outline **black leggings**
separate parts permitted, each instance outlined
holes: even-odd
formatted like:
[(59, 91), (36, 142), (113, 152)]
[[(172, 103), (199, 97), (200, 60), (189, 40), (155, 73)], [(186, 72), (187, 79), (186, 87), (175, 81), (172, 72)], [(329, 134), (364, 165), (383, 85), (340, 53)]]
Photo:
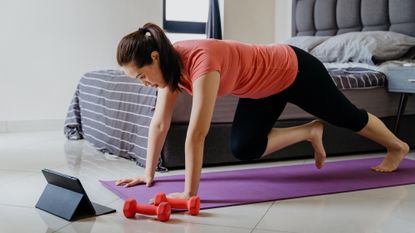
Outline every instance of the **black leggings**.
[(298, 106), (307, 112), (333, 125), (349, 129), (357, 132), (364, 128), (368, 121), (368, 115), (365, 110), (359, 109), (348, 100), (338, 89), (335, 85), (323, 64), (317, 59), (308, 53), (296, 47), (292, 47), (297, 55), (298, 65), (298, 74), (293, 84), (283, 91), (271, 96), (259, 99), (240, 98), (238, 104), (232, 126), (231, 137), (231, 151), (236, 158), (242, 160), (252, 160), (260, 158), (265, 151), (268, 140), (268, 135), (288, 102)]

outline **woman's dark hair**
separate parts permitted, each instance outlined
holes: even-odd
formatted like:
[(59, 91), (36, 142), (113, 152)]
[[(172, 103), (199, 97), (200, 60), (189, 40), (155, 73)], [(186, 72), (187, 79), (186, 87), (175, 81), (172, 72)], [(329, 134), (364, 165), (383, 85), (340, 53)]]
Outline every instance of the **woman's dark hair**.
[(181, 83), (181, 77), (183, 64), (179, 55), (161, 28), (153, 23), (147, 23), (137, 31), (131, 33), (122, 38), (118, 45), (117, 52), (117, 61), (120, 66), (124, 66), (132, 62), (139, 68), (152, 63), (151, 52), (156, 51), (159, 53), (160, 67), (164, 80), (172, 91), (180, 90), (177, 84)]

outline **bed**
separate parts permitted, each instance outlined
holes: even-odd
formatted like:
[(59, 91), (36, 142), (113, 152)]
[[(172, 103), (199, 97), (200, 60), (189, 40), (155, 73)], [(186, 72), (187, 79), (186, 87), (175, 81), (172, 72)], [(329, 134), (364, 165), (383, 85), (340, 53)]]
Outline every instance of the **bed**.
[[(68, 139), (85, 139), (98, 150), (136, 161), (140, 166), (144, 166), (149, 122), (153, 114), (157, 90), (150, 87), (144, 87), (118, 70), (100, 70), (86, 73), (82, 76), (68, 111), (64, 131)], [(394, 32), (415, 38), (415, 1), (409, 0), (293, 0), (292, 37), (286, 42), (303, 48), (319, 58), (324, 60), (324, 51), (332, 51), (330, 47), (322, 52), (313, 54), (314, 49), (338, 36), (354, 34), (348, 38), (364, 35), (364, 32), (374, 32), (372, 37), (377, 38), (379, 31)], [(387, 92), (387, 68), (398, 64), (403, 60), (411, 62), (412, 57), (408, 57), (409, 49), (403, 56), (386, 59), (382, 56), (374, 58), (371, 54), (359, 55), (348, 60), (330, 61), (324, 63), (338, 88), (356, 105), (380, 117), (389, 128), (393, 127), (400, 94)], [(211, 127), (205, 143), (204, 166), (212, 166), (241, 163), (231, 155), (229, 147), (230, 129), (238, 97), (228, 96), (218, 98)], [(173, 116), (172, 123), (162, 153), (158, 168), (159, 171), (184, 167), (184, 144), (191, 104), (191, 97), (184, 92), (179, 97)], [(378, 145), (352, 132), (326, 124), (323, 141), (329, 156), (346, 154), (378, 152), (385, 150)], [(401, 120), (401, 126), (398, 135), (414, 149), (415, 143), (415, 98), (409, 98), (405, 113)], [(313, 151), (308, 143), (302, 142), (284, 149), (256, 162), (312, 157)], [(286, 127), (300, 124), (310, 121), (314, 117), (289, 103), (280, 118), (275, 127)], [(349, 49), (342, 52), (342, 56), (350, 51)]]

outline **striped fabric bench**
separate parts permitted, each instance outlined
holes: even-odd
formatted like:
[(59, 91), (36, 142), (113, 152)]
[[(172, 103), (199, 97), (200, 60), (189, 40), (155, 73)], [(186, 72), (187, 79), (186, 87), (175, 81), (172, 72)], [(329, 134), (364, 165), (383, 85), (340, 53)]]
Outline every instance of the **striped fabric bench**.
[(64, 131), (67, 138), (73, 140), (84, 139), (101, 152), (119, 156), (128, 159), (135, 160), (139, 166), (145, 166), (149, 123), (154, 113), (157, 94), (156, 88), (146, 87), (137, 81), (126, 76), (122, 71), (116, 70), (102, 70), (85, 73), (80, 80), (69, 108), (65, 122)]

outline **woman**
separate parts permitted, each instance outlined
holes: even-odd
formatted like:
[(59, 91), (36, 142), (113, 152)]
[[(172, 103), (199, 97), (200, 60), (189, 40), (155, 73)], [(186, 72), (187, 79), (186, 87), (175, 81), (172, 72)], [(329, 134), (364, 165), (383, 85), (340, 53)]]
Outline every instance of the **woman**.
[(310, 142), (315, 152), (316, 167), (320, 169), (323, 165), (326, 155), (322, 142), (323, 124), (317, 120), (299, 126), (287, 128), (272, 128), (288, 102), (293, 103), (317, 117), (334, 125), (352, 130), (384, 146), (388, 150), (384, 160), (372, 169), (379, 172), (391, 172), (397, 169), (401, 161), (409, 150), (408, 145), (399, 139), (375, 116), (354, 106), (337, 88), (322, 63), (312, 56), (298, 48), (287, 45), (252, 45), (231, 41), (222, 41), (209, 39), (181, 41), (172, 45), (161, 28), (154, 24), (148, 23), (138, 30), (125, 36), (118, 45), (117, 56), (118, 63), (130, 77), (140, 80), (145, 85), (159, 88), (155, 113), (150, 124), (145, 175), (134, 179), (122, 179), (117, 181), (117, 185), (131, 186), (143, 183), (150, 187), (153, 181), (156, 167), (170, 124), (175, 101), (180, 91), (184, 90), (192, 94), (193, 101), (191, 115), (185, 143), (185, 187), (183, 193), (171, 193), (170, 197), (186, 199), (197, 194), (202, 166), (204, 141), (209, 129), (214, 108), (216, 97), (230, 94), (240, 97), (232, 126), (231, 139), (231, 150), (235, 157), (242, 160), (258, 159), (292, 144), (306, 140)]

